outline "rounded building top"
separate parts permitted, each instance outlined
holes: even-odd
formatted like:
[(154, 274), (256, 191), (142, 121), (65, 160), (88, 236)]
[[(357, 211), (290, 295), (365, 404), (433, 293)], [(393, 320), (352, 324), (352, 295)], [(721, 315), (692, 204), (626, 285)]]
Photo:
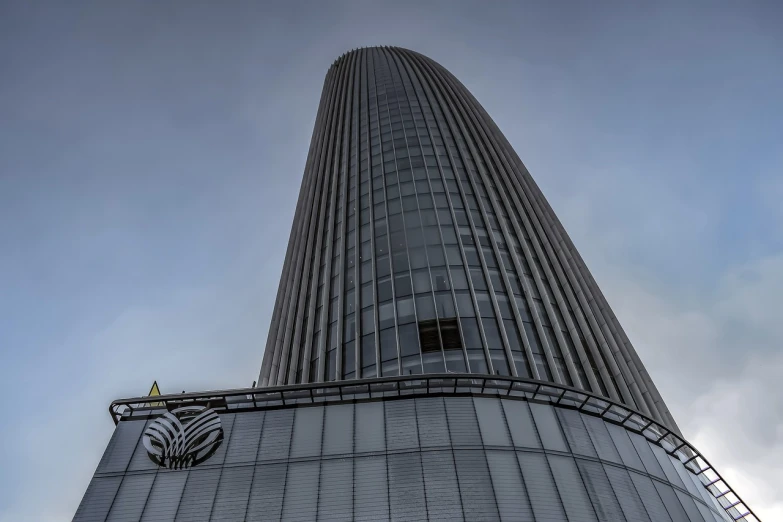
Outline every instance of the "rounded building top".
[(327, 74), (271, 324), (259, 383), (269, 385), (333, 381), (448, 372), (501, 375), (537, 379), (582, 389), (628, 405), (676, 430), (674, 419), (596, 283), (540, 190), (502, 133), (473, 96), (441, 66), (415, 52), (398, 47), (380, 46), (354, 49), (341, 55)]

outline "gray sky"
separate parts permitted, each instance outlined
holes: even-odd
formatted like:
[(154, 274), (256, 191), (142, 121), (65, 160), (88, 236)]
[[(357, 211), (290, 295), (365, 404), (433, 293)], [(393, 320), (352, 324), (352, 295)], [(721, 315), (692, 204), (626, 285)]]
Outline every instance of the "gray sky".
[(0, 520), (66, 521), (71, 519), (113, 429), (106, 407), (112, 399), (145, 394), (155, 378), (164, 393), (249, 386), (257, 375), (324, 76), (333, 59), (351, 48), (376, 44), (405, 46), (430, 56), (453, 72), (490, 112), (525, 162), (572, 237), (686, 434), (765, 520), (783, 520), (783, 385), (783, 325), (780, 302), (783, 286), (783, 11), (779, 3), (712, 1), (634, 4), (623, 2), (228, 2), (5, 2), (0, 3), (0, 407)]

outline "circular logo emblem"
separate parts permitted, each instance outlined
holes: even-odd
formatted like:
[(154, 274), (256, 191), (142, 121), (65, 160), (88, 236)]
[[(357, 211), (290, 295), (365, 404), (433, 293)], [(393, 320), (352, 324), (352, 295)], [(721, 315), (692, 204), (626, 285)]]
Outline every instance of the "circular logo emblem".
[(178, 469), (187, 468), (200, 463), (208, 458), (216, 451), (223, 439), (223, 432), (219, 416), (214, 410), (199, 406), (185, 406), (166, 413), (154, 420), (145, 430), (142, 439), (151, 459), (159, 465), (172, 469)]

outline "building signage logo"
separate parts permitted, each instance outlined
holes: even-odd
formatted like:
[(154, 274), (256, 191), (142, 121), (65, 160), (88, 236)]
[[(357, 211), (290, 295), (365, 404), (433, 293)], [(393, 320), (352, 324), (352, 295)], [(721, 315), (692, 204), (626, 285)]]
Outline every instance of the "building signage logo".
[(217, 450), (223, 439), (223, 433), (220, 418), (214, 410), (201, 406), (186, 406), (165, 413), (153, 421), (144, 432), (142, 439), (151, 459), (159, 465), (171, 469), (179, 469), (188, 468), (202, 462), (207, 459)]

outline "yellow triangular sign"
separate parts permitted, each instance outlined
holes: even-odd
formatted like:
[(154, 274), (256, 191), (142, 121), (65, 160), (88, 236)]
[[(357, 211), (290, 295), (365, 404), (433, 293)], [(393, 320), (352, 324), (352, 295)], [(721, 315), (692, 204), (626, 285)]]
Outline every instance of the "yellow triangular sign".
[[(150, 397), (156, 396), (160, 396), (161, 394), (158, 386), (157, 381), (154, 381), (150, 390), (147, 396)], [(151, 402), (146, 404), (150, 407), (156, 407), (163, 406), (163, 402)]]

